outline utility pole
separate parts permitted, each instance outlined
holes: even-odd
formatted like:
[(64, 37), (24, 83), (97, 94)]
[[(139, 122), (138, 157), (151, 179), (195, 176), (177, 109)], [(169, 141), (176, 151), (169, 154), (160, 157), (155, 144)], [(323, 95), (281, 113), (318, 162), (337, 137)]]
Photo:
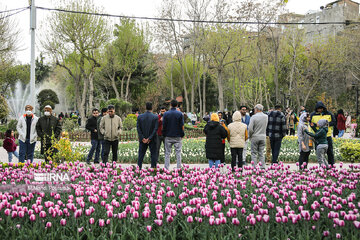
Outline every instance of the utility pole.
[(35, 100), (36, 96), (35, 85), (35, 39), (36, 19), (36, 13), (35, 0), (29, 0), (30, 4), (30, 21), (31, 41), (31, 48), (30, 75), (30, 100), (31, 104), (34, 108), (34, 113), (35, 111), (35, 106), (36, 108)]

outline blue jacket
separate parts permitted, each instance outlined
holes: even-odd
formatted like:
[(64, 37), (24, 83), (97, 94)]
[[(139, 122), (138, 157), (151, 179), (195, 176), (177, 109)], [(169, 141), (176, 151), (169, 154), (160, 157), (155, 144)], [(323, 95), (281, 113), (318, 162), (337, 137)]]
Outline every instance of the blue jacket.
[(182, 113), (176, 110), (176, 108), (172, 108), (164, 114), (163, 119), (163, 136), (168, 137), (184, 137), (184, 132), (183, 128), (184, 124), (184, 118)]
[(245, 121), (243, 121), (243, 116), (241, 116), (241, 122), (247, 125), (248, 127), (250, 123), (250, 116), (246, 114), (245, 119)]
[(148, 111), (138, 116), (138, 120), (137, 118), (137, 130), (139, 138), (139, 142), (140, 141), (145, 138), (146, 139), (155, 140), (156, 135), (158, 127), (158, 116)]

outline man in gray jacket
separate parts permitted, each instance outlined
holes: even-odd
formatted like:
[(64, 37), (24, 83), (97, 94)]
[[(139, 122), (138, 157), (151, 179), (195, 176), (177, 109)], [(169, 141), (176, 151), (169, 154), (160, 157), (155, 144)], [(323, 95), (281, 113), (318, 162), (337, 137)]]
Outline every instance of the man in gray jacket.
[(118, 149), (119, 139), (121, 132), (122, 127), (122, 123), (121, 118), (117, 115), (115, 115), (115, 108), (113, 105), (109, 105), (111, 106), (108, 106), (108, 115), (105, 116), (101, 119), (100, 124), (100, 131), (104, 136), (104, 156), (103, 163), (107, 163), (109, 154), (110, 152), (110, 145), (112, 148), (113, 162), (116, 162), (118, 157), (117, 155)]
[(249, 138), (251, 142), (251, 158), (253, 162), (253, 164), (254, 168), (257, 163), (257, 159), (259, 156), (259, 160), (261, 163), (261, 168), (265, 170), (265, 163), (264, 150), (266, 143), (265, 144), (266, 138), (266, 132), (268, 121), (268, 117), (267, 115), (263, 113), (263, 107), (261, 104), (257, 104), (254, 109), (255, 110), (255, 114), (251, 117), (249, 126), (248, 128)]

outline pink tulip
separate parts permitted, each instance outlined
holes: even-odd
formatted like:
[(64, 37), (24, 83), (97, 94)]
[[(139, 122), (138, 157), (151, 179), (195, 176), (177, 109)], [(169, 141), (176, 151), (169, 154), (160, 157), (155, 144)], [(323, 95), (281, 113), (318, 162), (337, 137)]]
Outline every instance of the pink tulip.
[(360, 229), (360, 221), (354, 221), (353, 223), (357, 229)]
[(239, 222), (238, 218), (233, 218), (232, 220), (232, 224), (235, 225), (239, 225), (240, 224), (240, 220)]
[(94, 224), (95, 222), (94, 218), (90, 218), (89, 221), (90, 224)]
[(147, 231), (150, 232), (152, 231), (152, 227), (148, 225), (146, 228)]
[(251, 226), (252, 225), (255, 225), (256, 223), (256, 219), (254, 218), (250, 218), (249, 222)]
[(30, 221), (35, 221), (36, 219), (35, 215), (33, 214), (31, 214), (30, 217)]
[(61, 219), (60, 222), (61, 225), (64, 226), (66, 225), (66, 219)]
[(106, 224), (105, 223), (104, 219), (99, 219), (99, 226), (102, 227)]
[(270, 222), (269, 221), (269, 217), (270, 219), (269, 215), (264, 215), (263, 217), (263, 221), (266, 223)]
[(51, 228), (52, 224), (51, 222), (47, 222), (46, 224), (46, 228)]
[(323, 231), (323, 236), (326, 237), (330, 235), (329, 231)]

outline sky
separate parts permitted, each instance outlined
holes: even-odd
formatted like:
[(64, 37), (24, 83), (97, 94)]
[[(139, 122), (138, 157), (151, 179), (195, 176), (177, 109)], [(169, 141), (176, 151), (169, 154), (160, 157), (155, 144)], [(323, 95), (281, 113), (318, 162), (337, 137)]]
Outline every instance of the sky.
[[(148, 17), (154, 17), (158, 15), (158, 10), (161, 5), (162, 0), (94, 0), (95, 5), (99, 6), (103, 6), (105, 12), (110, 14)], [(19, 50), (16, 58), (18, 62), (25, 64), (30, 62), (30, 34), (29, 25), (30, 18), (29, 9), (10, 18), (16, 23), (20, 30)], [(289, 0), (286, 7), (289, 11), (301, 14), (304, 14), (310, 10), (319, 10), (321, 5), (322, 7), (333, 0)], [(0, 0), (0, 11), (7, 9), (7, 10), (29, 6), (29, 0)], [(36, 51), (36, 57), (40, 54), (41, 49), (38, 39), (40, 37), (39, 30), (41, 24), (45, 24), (46, 17), (50, 12), (42, 10), (37, 10), (37, 16)], [(35, 5), (38, 6), (53, 8), (55, 5), (56, 0), (35, 0)]]

